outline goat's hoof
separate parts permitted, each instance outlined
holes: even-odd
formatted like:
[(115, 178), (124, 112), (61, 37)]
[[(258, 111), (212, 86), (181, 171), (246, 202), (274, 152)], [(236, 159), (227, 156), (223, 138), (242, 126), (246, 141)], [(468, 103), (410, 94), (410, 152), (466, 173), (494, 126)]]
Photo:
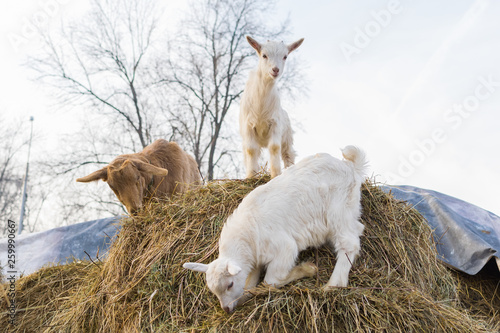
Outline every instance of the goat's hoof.
[(347, 281), (341, 282), (343, 281), (335, 281), (335, 280), (332, 282), (329, 281), (326, 285), (322, 287), (323, 290), (328, 291), (339, 288), (343, 288), (347, 287)]
[(305, 274), (305, 276), (311, 277), (317, 274), (318, 270), (318, 267), (312, 263), (310, 262), (305, 262), (301, 264), (301, 267)]
[(328, 285), (324, 285), (322, 288), (323, 291), (326, 292), (330, 292), (340, 287), (331, 285), (326, 284)]

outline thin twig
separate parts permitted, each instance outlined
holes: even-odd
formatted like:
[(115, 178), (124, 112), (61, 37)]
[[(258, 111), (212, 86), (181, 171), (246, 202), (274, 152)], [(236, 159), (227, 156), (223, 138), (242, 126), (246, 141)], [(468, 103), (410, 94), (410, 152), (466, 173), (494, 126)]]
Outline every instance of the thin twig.
[(97, 264), (95, 262), (91, 257), (86, 251), (83, 252), (89, 257), (90, 261), (100, 269), (102, 268)]

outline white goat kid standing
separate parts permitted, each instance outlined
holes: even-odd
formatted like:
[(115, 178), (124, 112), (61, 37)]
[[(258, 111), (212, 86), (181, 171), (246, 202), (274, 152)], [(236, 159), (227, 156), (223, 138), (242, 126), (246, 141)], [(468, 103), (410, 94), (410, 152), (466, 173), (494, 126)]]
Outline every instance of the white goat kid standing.
[(282, 175), (259, 187), (246, 196), (224, 225), (219, 242), (219, 258), (209, 264), (195, 263), (184, 263), (183, 268), (206, 273), (207, 286), (218, 298), (223, 309), (227, 312), (231, 312), (249, 296), (243, 291), (257, 286), (261, 270), (266, 269), (264, 283), (279, 287), (299, 278), (313, 276), (318, 269), (314, 264), (305, 262), (297, 266), (296, 262), (299, 252), (310, 247), (318, 247), (328, 243), (333, 246), (337, 254), (337, 261), (332, 274), (325, 287), (347, 287), (350, 268), (360, 250), (360, 236), (365, 228), (359, 221), (361, 212), (360, 189), (363, 180), (366, 163), (364, 152), (353, 146), (349, 146), (342, 150), (345, 162), (326, 154), (319, 154), (307, 158), (284, 171)]
[(282, 42), (269, 41), (262, 45), (247, 35), (247, 40), (260, 56), (257, 68), (251, 72), (242, 96), (240, 107), (240, 131), (243, 141), (243, 152), (247, 178), (254, 176), (259, 170), (258, 162), (262, 147), (269, 148), (271, 174), (273, 178), (281, 173), (280, 154), (286, 168), (294, 164), (295, 154), (293, 147), (293, 133), (288, 115), (281, 106), (279, 93), (276, 84), (276, 80), (283, 72), (287, 56), (302, 44), (303, 38), (287, 46)]

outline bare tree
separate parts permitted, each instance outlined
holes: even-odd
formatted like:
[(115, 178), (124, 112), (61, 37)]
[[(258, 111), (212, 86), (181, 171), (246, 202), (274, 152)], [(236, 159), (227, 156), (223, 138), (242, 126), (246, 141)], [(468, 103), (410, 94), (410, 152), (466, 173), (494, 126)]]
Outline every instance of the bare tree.
[(159, 129), (154, 127), (155, 107), (150, 105), (149, 100), (153, 83), (149, 74), (148, 64), (155, 55), (154, 44), (158, 20), (156, 7), (151, 2), (136, 0), (92, 0), (92, 9), (81, 22), (70, 25), (63, 25), (58, 33), (41, 32), (44, 42), (44, 53), (31, 58), (27, 64), (39, 73), (39, 80), (57, 87), (61, 103), (67, 107), (70, 102), (87, 107), (115, 123), (113, 135), (133, 134), (127, 145), (135, 149), (135, 141), (143, 148), (152, 141), (152, 133)]
[[(167, 65), (162, 67), (164, 77), (161, 81), (174, 91), (171, 96), (177, 96), (177, 101), (170, 106), (170, 122), (191, 148), (199, 165), (206, 164), (206, 175), (209, 180), (214, 179), (214, 171), (224, 157), (232, 159), (235, 152), (241, 150), (232, 143), (234, 128), (238, 127), (236, 117), (232, 120), (232, 124), (225, 124), (230, 109), (237, 113), (238, 102), (244, 87), (252, 57), (256, 59), (254, 51), (246, 44), (245, 35), (250, 35), (263, 39), (274, 39), (281, 38), (288, 33), (287, 22), (277, 22), (276, 27), (268, 23), (276, 20), (268, 19), (273, 12), (274, 1), (252, 0), (208, 0), (191, 2), (189, 15), (182, 23), (176, 39), (172, 41)], [(289, 73), (297, 72), (295, 68), (288, 68)]]
[[(125, 211), (107, 187), (83, 186), (76, 187), (74, 179), (103, 164), (109, 163), (116, 155), (139, 151), (158, 137), (178, 141), (183, 148), (192, 153), (206, 178), (213, 179), (216, 174), (234, 174), (238, 167), (240, 158), (237, 130), (238, 103), (250, 67), (257, 62), (254, 52), (247, 44), (244, 37), (248, 34), (261, 39), (277, 39), (286, 35), (288, 24), (267, 18), (271, 15), (275, 0), (201, 0), (190, 3), (189, 12), (181, 24), (181, 31), (164, 43), (161, 38), (168, 36), (162, 28), (159, 11), (156, 1), (138, 0), (92, 0), (92, 9), (81, 21), (71, 24), (63, 23), (59, 30), (40, 31), (44, 41), (43, 52), (30, 58), (26, 64), (38, 73), (38, 80), (55, 88), (63, 111), (80, 111), (81, 131), (65, 138), (58, 152), (39, 166), (53, 177), (44, 181), (58, 188), (62, 214), (67, 219), (95, 217), (105, 212), (115, 215)], [(300, 71), (289, 65), (286, 76), (297, 76), (299, 80), (282, 80), (292, 87), (300, 81)]]

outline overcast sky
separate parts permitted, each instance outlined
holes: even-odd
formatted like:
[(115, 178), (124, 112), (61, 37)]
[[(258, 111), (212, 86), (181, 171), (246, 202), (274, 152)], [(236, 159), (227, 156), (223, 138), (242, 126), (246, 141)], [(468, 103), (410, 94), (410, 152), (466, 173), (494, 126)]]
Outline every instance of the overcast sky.
[[(349, 144), (357, 145), (366, 151), (371, 164), (370, 173), (379, 181), (394, 184), (407, 184), (438, 191), (470, 202), (500, 215), (500, 155), (500, 2), (491, 0), (452, 0), (430, 1), (403, 0), (343, 1), (325, 0), (312, 2), (283, 0), (278, 3), (277, 19), (281, 20), (289, 14), (294, 40), (304, 36), (305, 41), (294, 56), (304, 64), (309, 84), (309, 95), (295, 103), (283, 101), (296, 127), (295, 141), (299, 159), (318, 152), (327, 152), (339, 158), (339, 148)], [(44, 134), (44, 139), (34, 144), (32, 152), (57, 145), (59, 135), (77, 128), (72, 114), (52, 111), (54, 102), (46, 90), (30, 80), (31, 73), (21, 66), (27, 54), (37, 51), (37, 40), (28, 34), (32, 20), (52, 21), (79, 16), (87, 8), (86, 1), (66, 0), (9, 2), (0, 13), (0, 69), (2, 74), (0, 108), (3, 117), (29, 119), (30, 114), (35, 117), (35, 129)], [(171, 23), (175, 13), (182, 4), (167, 3), (165, 15)]]

